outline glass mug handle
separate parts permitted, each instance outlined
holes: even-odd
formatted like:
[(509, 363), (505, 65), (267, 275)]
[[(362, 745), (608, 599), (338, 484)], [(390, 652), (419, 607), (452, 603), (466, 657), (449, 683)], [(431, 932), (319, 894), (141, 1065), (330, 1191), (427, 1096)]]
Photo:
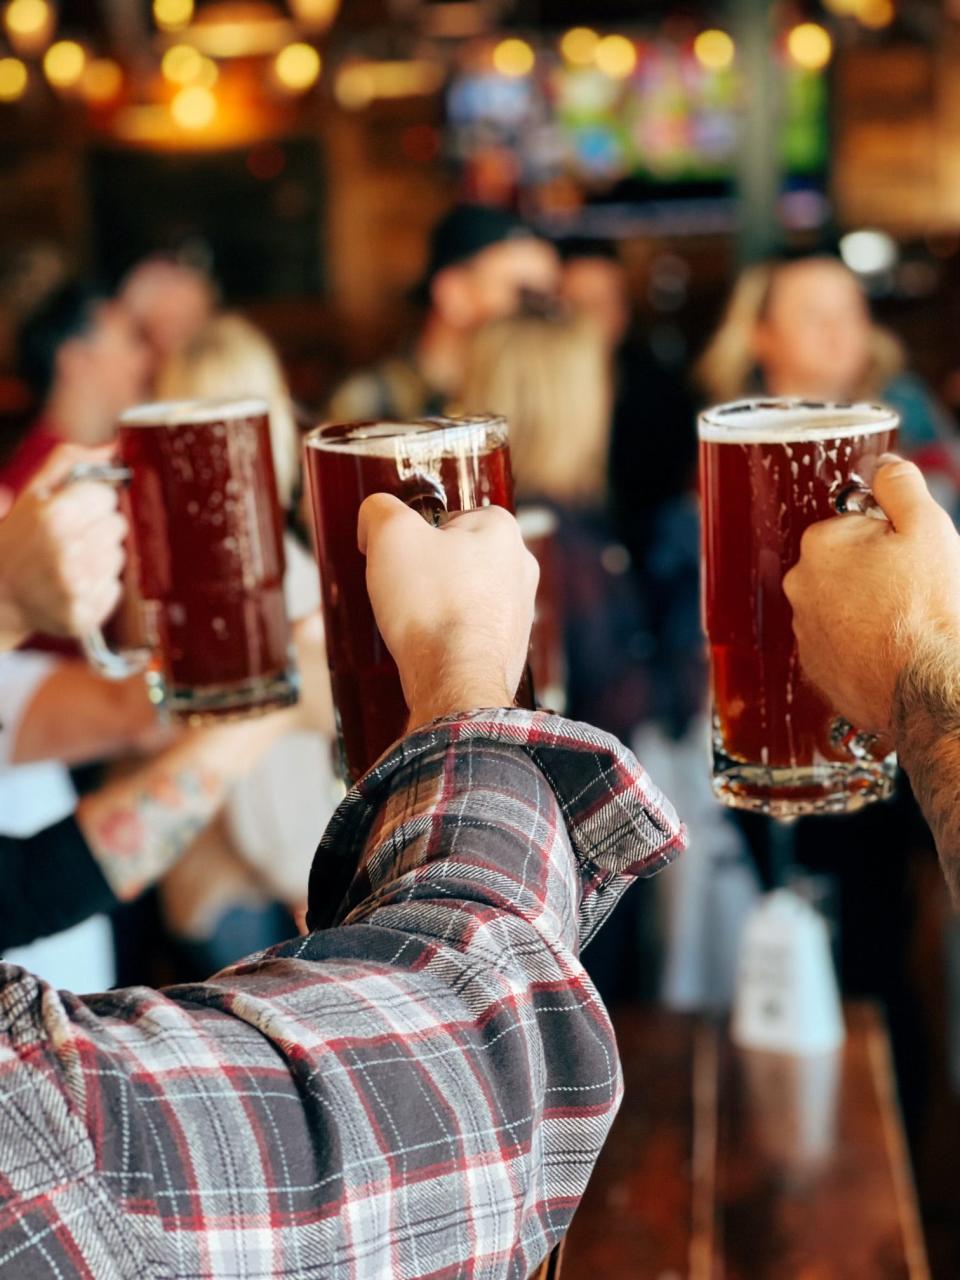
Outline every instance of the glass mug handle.
[[(80, 643), (87, 661), (100, 675), (113, 680), (120, 680), (142, 673), (148, 665), (152, 655), (150, 649), (129, 649), (116, 652), (110, 648), (100, 627), (95, 627), (80, 637)], [(74, 466), (59, 483), (58, 488), (62, 489), (76, 483), (91, 481), (108, 484), (120, 488), (128, 483), (132, 474), (129, 468), (119, 463), (111, 462), (80, 463)]]
[(887, 522), (887, 517), (870, 488), (860, 477), (854, 474), (850, 479), (831, 499), (836, 512), (841, 515), (856, 514)]
[[(888, 523), (888, 518), (870, 488), (862, 478), (853, 473), (850, 479), (831, 499), (835, 511), (841, 515), (860, 515)], [(856, 761), (871, 761), (876, 759), (872, 750), (879, 740), (878, 735), (858, 730), (845, 718), (836, 716), (831, 723), (830, 734), (832, 745), (838, 749), (845, 748)]]

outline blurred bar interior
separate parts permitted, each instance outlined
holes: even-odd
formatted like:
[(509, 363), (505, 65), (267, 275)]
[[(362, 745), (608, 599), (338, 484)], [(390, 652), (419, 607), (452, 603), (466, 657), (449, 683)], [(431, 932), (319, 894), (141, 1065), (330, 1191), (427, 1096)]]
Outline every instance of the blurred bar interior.
[[(0, 7), (0, 462), (10, 459), (41, 407), (20, 365), (19, 334), (27, 318), (63, 285), (77, 280), (110, 294), (142, 259), (161, 254), (209, 275), (223, 305), (256, 324), (276, 347), (302, 427), (322, 421), (337, 389), (351, 373), (412, 347), (423, 316), (421, 284), (434, 225), (457, 201), (509, 209), (565, 251), (614, 263), (630, 315), (618, 337), (634, 368), (651, 435), (619, 455), (620, 519), (613, 533), (589, 531), (592, 571), (604, 576), (613, 647), (629, 669), (596, 688), (607, 659), (567, 617), (569, 710), (624, 735), (698, 835), (688, 862), (655, 886), (642, 884), (587, 958), (602, 993), (622, 1015), (625, 1055), (659, 1054), (670, 1080), (691, 1078), (682, 1098), (627, 1056), (628, 1102), (605, 1165), (570, 1239), (563, 1276), (685, 1276), (720, 1246), (704, 1225), (699, 1165), (675, 1233), (660, 1238), (645, 1206), (678, 1171), (631, 1159), (646, 1142), (686, 1160), (687, 1142), (715, 1143), (720, 1172), (703, 1195), (716, 1196), (730, 1277), (960, 1276), (960, 938), (929, 838), (906, 794), (845, 824), (802, 820), (787, 832), (752, 814), (733, 819), (685, 778), (703, 774), (703, 649), (697, 622), (696, 520), (689, 462), (695, 404), (764, 389), (749, 358), (740, 384), (693, 377), (740, 270), (753, 264), (825, 253), (854, 275), (879, 322), (912, 372), (906, 398), (935, 424), (912, 448), (956, 510), (960, 365), (960, 0), (675, 0), (6, 0)], [(851, 1007), (845, 1063), (821, 1106), (741, 1060), (714, 1027), (731, 1002), (740, 934), (764, 888), (787, 886), (825, 917), (844, 999), (878, 1004), (889, 1028), (912, 1174), (896, 1137), (902, 1121), (886, 1070), (884, 1026), (868, 1006)], [(165, 956), (160, 911), (142, 905), (119, 927), (122, 981), (159, 981), (183, 975)], [(850, 1234), (880, 1242), (850, 1266), (838, 1224), (790, 1250), (789, 1210), (819, 1223), (844, 1166), (859, 1189), (845, 1206)], [(757, 1254), (736, 1187), (756, 1191)], [(526, 500), (556, 497), (531, 473), (519, 482)], [(617, 593), (633, 561), (641, 603)], [(509, 404), (467, 405), (509, 414)], [(770, 1203), (755, 1189), (767, 1177)]]

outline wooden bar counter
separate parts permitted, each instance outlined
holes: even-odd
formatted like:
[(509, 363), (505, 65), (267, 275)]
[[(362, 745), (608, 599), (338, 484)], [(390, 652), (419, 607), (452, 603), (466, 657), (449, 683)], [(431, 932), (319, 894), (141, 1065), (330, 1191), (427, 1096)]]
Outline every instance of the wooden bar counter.
[(626, 1081), (626, 1097), (566, 1241), (561, 1280), (820, 1280), (930, 1280), (912, 1180), (896, 1099), (886, 1033), (873, 1007), (859, 1004), (846, 1006), (847, 1042), (839, 1055), (804, 1060), (736, 1049), (716, 1023), (658, 1010), (624, 1011), (614, 1017)]

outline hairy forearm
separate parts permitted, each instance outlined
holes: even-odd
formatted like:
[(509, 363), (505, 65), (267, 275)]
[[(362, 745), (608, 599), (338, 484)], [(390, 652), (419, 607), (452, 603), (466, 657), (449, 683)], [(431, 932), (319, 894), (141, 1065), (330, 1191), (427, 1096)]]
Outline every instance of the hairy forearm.
[(165, 872), (220, 809), (232, 784), (252, 767), (264, 751), (294, 723), (289, 712), (278, 712), (258, 720), (190, 732), (150, 763), (81, 800), (76, 819), (113, 892), (121, 899), (130, 899)]
[(915, 796), (934, 837), (944, 874), (954, 899), (960, 904), (960, 651), (954, 637), (930, 639), (919, 647), (910, 664), (899, 676), (894, 702), (894, 727), (899, 759), (910, 779)]

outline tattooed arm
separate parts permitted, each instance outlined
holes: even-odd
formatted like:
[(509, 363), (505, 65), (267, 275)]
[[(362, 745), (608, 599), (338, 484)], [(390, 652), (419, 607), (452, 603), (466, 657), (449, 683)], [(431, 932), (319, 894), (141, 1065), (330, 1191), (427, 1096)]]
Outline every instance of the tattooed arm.
[(889, 523), (854, 515), (825, 521), (806, 531), (799, 564), (788, 574), (783, 586), (794, 610), (794, 625), (802, 667), (842, 714), (862, 728), (890, 735), (937, 843), (943, 870), (953, 893), (960, 901), (960, 539), (948, 515), (931, 499), (920, 471), (910, 463), (894, 460), (877, 471), (873, 489)]
[(899, 759), (910, 779), (914, 793), (934, 836), (943, 872), (955, 901), (960, 905), (960, 641), (959, 637), (951, 643), (943, 639), (920, 645), (916, 657), (898, 678), (894, 702), (894, 733)]
[(114, 895), (122, 901), (133, 897), (165, 871), (219, 810), (231, 785), (246, 773), (268, 747), (287, 730), (298, 726), (293, 713), (279, 712), (261, 719), (191, 731), (156, 759), (81, 800), (76, 813), (77, 822)]
[(315, 616), (300, 621), (294, 631), (304, 695), (297, 706), (254, 719), (188, 732), (158, 757), (82, 799), (74, 815), (26, 840), (0, 836), (0, 951), (61, 930), (134, 895), (164, 872), (218, 811), (230, 786), (251, 768), (272, 743), (292, 729), (332, 733), (332, 710), (321, 629)]

